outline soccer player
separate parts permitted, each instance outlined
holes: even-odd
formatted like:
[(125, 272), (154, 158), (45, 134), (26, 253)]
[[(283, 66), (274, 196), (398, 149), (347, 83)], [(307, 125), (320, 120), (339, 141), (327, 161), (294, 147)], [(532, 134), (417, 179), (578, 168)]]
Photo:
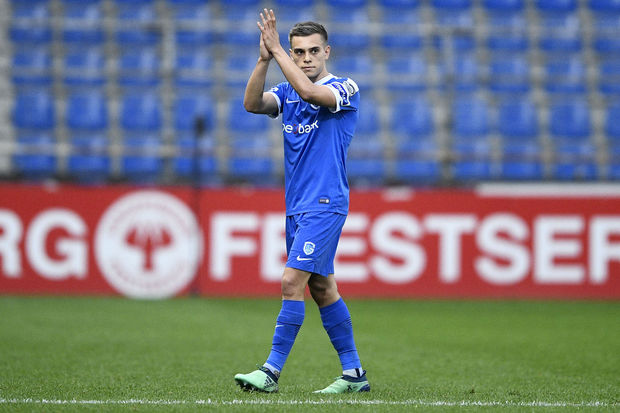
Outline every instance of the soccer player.
[[(334, 276), (334, 259), (339, 238), (348, 213), (349, 193), (345, 164), (347, 150), (356, 127), (360, 97), (358, 87), (353, 80), (334, 76), (327, 71), (326, 64), (330, 54), (327, 32), (323, 26), (314, 22), (297, 23), (289, 33), (290, 55), (281, 47), (273, 10), (264, 9), (257, 24), (261, 33), (259, 45), (260, 56), (245, 88), (244, 105), (249, 112), (268, 115), (274, 118), (281, 114), (284, 143), (285, 167), (286, 239), (288, 257), (282, 278), (282, 306), (276, 322), (271, 351), (264, 365), (249, 374), (236, 374), (235, 379), (243, 390), (270, 392), (277, 391), (279, 377), (305, 316), (304, 296), (306, 284), (319, 309), (323, 325), (340, 359), (343, 375), (327, 387), (314, 393), (342, 393), (370, 391), (370, 385), (362, 368), (354, 340), (350, 312), (339, 294)], [(287, 80), (264, 92), (264, 85), (269, 64), (272, 59), (276, 61)]]

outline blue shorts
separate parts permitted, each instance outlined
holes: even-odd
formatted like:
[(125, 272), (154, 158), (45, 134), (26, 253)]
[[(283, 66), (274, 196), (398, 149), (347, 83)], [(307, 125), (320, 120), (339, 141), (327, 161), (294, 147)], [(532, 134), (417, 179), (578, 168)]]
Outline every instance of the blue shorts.
[(347, 215), (329, 212), (309, 212), (286, 217), (286, 241), (288, 260), (285, 266), (325, 276), (334, 273), (334, 260), (339, 239)]

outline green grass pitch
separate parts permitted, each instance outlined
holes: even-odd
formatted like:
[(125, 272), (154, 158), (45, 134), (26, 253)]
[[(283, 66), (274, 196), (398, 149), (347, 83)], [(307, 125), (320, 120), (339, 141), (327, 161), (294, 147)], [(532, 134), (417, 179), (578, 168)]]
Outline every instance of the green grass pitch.
[(234, 383), (233, 374), (252, 370), (268, 355), (279, 299), (207, 299), (189, 298), (160, 301), (135, 301), (117, 298), (4, 297), (0, 298), (0, 411), (272, 411), (479, 411), (620, 411), (620, 302), (346, 300), (352, 314), (358, 349), (372, 387), (371, 393), (330, 397), (314, 395), (312, 391), (328, 385), (341, 372), (338, 359), (322, 326), (315, 304), (306, 300), (306, 319), (280, 380), (280, 394), (243, 393)]

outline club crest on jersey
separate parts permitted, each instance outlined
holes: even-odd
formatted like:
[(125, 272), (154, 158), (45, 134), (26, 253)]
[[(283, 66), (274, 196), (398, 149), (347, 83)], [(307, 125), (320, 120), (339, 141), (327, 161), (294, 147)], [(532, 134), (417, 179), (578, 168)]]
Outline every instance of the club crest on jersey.
[(315, 244), (311, 242), (305, 242), (303, 248), (303, 250), (306, 255), (310, 255), (314, 252), (315, 248)]

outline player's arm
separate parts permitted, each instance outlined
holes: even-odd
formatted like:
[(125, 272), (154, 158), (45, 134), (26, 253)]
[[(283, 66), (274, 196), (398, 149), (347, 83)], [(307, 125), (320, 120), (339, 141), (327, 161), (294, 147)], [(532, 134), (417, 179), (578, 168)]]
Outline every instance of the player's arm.
[(249, 112), (261, 114), (275, 114), (278, 110), (278, 105), (275, 98), (269, 93), (264, 93), (265, 81), (270, 61), (272, 57), (265, 47), (261, 34), (260, 45), (260, 56), (254, 69), (246, 85), (244, 97), (244, 108)]
[(261, 32), (261, 36), (264, 40), (264, 44), (268, 44), (268, 49), (279, 65), (284, 75), (290, 84), (304, 101), (316, 105), (328, 107), (334, 109), (337, 104), (335, 95), (328, 86), (314, 84), (306, 75), (293, 61), (281, 45), (275, 23), (275, 15), (272, 9), (268, 11), (266, 9), (261, 14), (262, 24), (257, 24)]

